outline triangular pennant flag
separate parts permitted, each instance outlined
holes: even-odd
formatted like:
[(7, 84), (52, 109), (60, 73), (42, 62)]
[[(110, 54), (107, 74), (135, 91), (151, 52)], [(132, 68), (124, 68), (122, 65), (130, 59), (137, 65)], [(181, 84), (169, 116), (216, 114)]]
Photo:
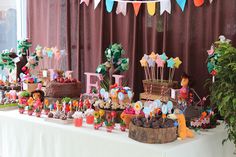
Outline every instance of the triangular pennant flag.
[(134, 11), (136, 16), (138, 15), (141, 4), (142, 3), (139, 3), (135, 2), (131, 4), (133, 4)]
[(94, 9), (96, 9), (96, 8), (100, 2), (102, 0), (94, 0)]
[(156, 2), (149, 2), (151, 3), (147, 3), (147, 8), (149, 15), (153, 16), (155, 14), (156, 10)]
[(116, 10), (116, 14), (122, 13), (125, 17), (127, 10), (127, 3), (125, 2), (118, 2), (117, 9)]
[(209, 0), (210, 3), (214, 2), (212, 1), (214, 0)]
[(114, 0), (106, 0), (106, 8), (107, 12), (111, 13), (110, 12), (112, 11), (114, 3)]
[(81, 0), (80, 3), (81, 4), (84, 2), (88, 7), (89, 3), (89, 0)]
[(194, 0), (194, 5), (197, 7), (199, 7), (204, 4), (204, 0)]
[(160, 14), (162, 15), (164, 11), (167, 11), (170, 15), (171, 11), (171, 1), (169, 0), (164, 0), (160, 1)]
[(185, 3), (186, 5), (186, 0), (176, 0), (176, 1), (180, 7), (182, 11), (184, 11)]

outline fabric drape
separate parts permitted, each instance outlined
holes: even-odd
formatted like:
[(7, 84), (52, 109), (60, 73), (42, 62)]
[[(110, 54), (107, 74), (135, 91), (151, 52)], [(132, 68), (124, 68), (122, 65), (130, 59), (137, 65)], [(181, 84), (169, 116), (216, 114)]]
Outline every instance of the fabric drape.
[[(159, 15), (159, 3), (157, 3), (157, 10), (154, 16), (148, 15), (147, 5), (142, 3), (138, 16), (134, 15), (132, 4), (127, 4), (127, 15), (116, 14), (115, 10), (117, 5), (115, 2), (112, 13), (107, 13), (105, 7), (105, 1), (102, 0), (94, 11), (94, 2), (90, 0), (90, 5), (80, 4), (80, 0), (28, 0), (28, 34), (32, 41), (34, 46), (40, 44), (50, 46), (57, 46), (62, 49), (66, 49), (68, 53), (68, 68), (74, 71), (75, 77), (77, 77), (85, 84), (84, 72), (95, 72), (96, 66), (104, 61), (104, 51), (111, 43), (121, 43), (127, 53), (126, 56), (130, 57), (130, 69), (126, 74), (129, 85), (133, 88), (137, 98), (139, 93), (143, 91), (142, 82), (144, 78), (144, 71), (140, 65), (139, 61), (145, 53), (149, 54), (153, 51), (159, 53), (166, 52), (167, 56), (174, 57), (179, 57), (183, 62), (180, 68), (176, 71), (175, 80), (180, 80), (181, 73), (185, 72), (189, 74), (193, 83), (193, 86), (202, 97), (208, 92), (203, 86), (206, 79), (211, 77), (207, 71), (206, 63), (207, 55), (206, 50), (208, 50), (212, 42), (218, 39), (218, 36), (224, 34), (227, 38), (231, 39), (235, 47), (236, 45), (236, 0), (214, 0), (211, 5), (208, 1), (201, 7), (196, 8), (191, 0), (187, 1), (184, 12), (182, 12), (176, 1), (172, 0), (172, 10), (170, 15), (166, 13)], [(166, 78), (168, 74), (168, 70), (166, 70)]]

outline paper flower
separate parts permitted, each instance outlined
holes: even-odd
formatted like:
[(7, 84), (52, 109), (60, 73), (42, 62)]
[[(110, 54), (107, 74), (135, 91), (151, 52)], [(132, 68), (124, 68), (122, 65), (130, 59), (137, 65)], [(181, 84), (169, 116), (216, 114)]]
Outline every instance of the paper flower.
[(154, 61), (155, 61), (157, 57), (155, 53), (153, 52), (149, 55), (149, 59), (150, 58)]
[(207, 50), (207, 52), (209, 56), (214, 54), (214, 47), (212, 45), (210, 50)]
[(180, 57), (176, 57), (175, 59), (174, 57), (174, 62), (175, 62), (174, 66), (175, 68), (179, 68), (179, 67), (182, 63), (182, 61), (178, 58)]
[(105, 113), (105, 111), (101, 109), (99, 111), (99, 115), (102, 117)]
[(94, 114), (94, 118), (99, 118), (100, 116), (99, 111), (95, 111)]
[(143, 102), (139, 101), (135, 103), (134, 106), (134, 110), (136, 111), (140, 111), (142, 108), (142, 103)]
[(167, 61), (168, 58), (165, 53), (162, 53), (162, 55), (160, 55), (160, 57), (163, 61)]
[(172, 68), (174, 68), (175, 63), (173, 58), (171, 56), (171, 58), (167, 60), (167, 67)]
[(155, 61), (153, 59), (150, 58), (147, 60), (149, 67), (155, 67)]
[(142, 59), (140, 61), (142, 67), (147, 67), (147, 61), (143, 56)]
[(157, 53), (156, 60), (157, 67), (164, 67), (165, 61), (164, 62), (158, 54)]

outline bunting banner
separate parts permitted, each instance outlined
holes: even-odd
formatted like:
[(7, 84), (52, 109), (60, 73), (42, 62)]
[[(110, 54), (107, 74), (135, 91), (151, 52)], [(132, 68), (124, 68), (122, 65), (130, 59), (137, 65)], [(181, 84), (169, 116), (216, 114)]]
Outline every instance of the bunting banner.
[[(116, 14), (120, 14), (120, 13), (126, 16), (127, 12), (127, 6), (128, 4), (132, 4), (133, 6), (134, 12), (136, 16), (138, 16), (140, 8), (142, 4), (146, 4), (147, 10), (149, 15), (152, 16), (156, 14), (158, 2), (160, 6), (160, 15), (162, 15), (165, 11), (170, 14), (171, 14), (171, 0), (105, 0), (105, 7), (107, 11), (107, 12), (111, 13), (113, 9), (114, 3), (115, 2), (117, 3), (116, 8)], [(182, 11), (183, 12), (185, 8), (187, 1), (188, 0), (175, 0), (177, 4), (178, 4)], [(192, 0), (188, 2), (190, 2), (194, 3), (194, 6), (199, 7), (201, 7), (204, 3), (207, 0)], [(101, 1), (102, 0), (94, 0), (94, 9), (98, 8), (97, 7)], [(88, 6), (90, 2), (90, 0), (80, 0), (80, 4), (84, 3)], [(209, 0), (210, 5), (214, 0)]]
[(160, 1), (160, 15), (162, 15), (166, 10), (170, 15), (171, 13), (171, 1), (170, 0), (166, 0), (164, 1)]
[(127, 3), (123, 2), (118, 2), (117, 9), (116, 10), (116, 14), (122, 13), (125, 17), (126, 16), (127, 8)]
[(110, 12), (112, 11), (114, 3), (114, 0), (106, 0), (106, 8), (107, 12), (111, 13)]
[(204, 0), (194, 0), (194, 5), (197, 7), (199, 7), (203, 5), (204, 4)]
[(131, 4), (133, 4), (133, 6), (135, 15), (137, 16), (139, 12), (141, 5), (141, 3), (137, 3), (135, 2)]
[(186, 4), (186, 0), (176, 0), (177, 3), (180, 7), (183, 12)]
[(96, 9), (96, 8), (99, 4), (101, 0), (94, 0), (94, 9)]
[(152, 16), (155, 14), (156, 10), (156, 2), (149, 2), (151, 3), (147, 3), (147, 7), (148, 13), (151, 17)]
[(80, 3), (81, 4), (84, 2), (88, 7), (89, 3), (89, 0), (81, 0)]

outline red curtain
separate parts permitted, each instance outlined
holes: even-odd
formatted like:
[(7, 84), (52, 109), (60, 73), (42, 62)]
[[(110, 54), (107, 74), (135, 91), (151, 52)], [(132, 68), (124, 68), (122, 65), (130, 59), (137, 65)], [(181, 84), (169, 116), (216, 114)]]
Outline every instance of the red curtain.
[(211, 77), (207, 71), (206, 63), (207, 55), (206, 50), (208, 50), (212, 42), (218, 39), (218, 35), (223, 35), (232, 40), (233, 45), (236, 46), (236, 0), (214, 0), (212, 4), (205, 0), (205, 4), (200, 8), (195, 7), (192, 0), (187, 1), (184, 12), (182, 12), (174, 0), (172, 0), (172, 10), (170, 15), (166, 13), (159, 15), (159, 3), (157, 6), (157, 13), (153, 16), (149, 16), (147, 12), (146, 4), (143, 4), (137, 17), (134, 14), (132, 5), (128, 4), (126, 17), (120, 14), (116, 15), (115, 11), (117, 3), (115, 3), (112, 13), (107, 13), (105, 9), (105, 1), (102, 1), (94, 11), (94, 5), (92, 0), (88, 7), (84, 4), (79, 4), (80, 0), (28, 0), (28, 35), (32, 40), (34, 47), (38, 44), (45, 46), (57, 46), (62, 49), (66, 49), (68, 53), (68, 67), (73, 70), (80, 80), (84, 83), (84, 72), (95, 72), (96, 66), (103, 61), (104, 51), (106, 47), (113, 43), (121, 43), (126, 51), (127, 55), (130, 59), (130, 69), (126, 74), (129, 84), (134, 90), (137, 98), (139, 93), (143, 91), (142, 80), (144, 77), (144, 71), (140, 65), (139, 61), (145, 53), (149, 54), (153, 51), (159, 54), (163, 52), (172, 57), (179, 57), (183, 62), (182, 66), (176, 72), (175, 80), (179, 81), (182, 73), (185, 72), (189, 74), (193, 83), (193, 87), (203, 96), (208, 92), (203, 86), (206, 79)]

